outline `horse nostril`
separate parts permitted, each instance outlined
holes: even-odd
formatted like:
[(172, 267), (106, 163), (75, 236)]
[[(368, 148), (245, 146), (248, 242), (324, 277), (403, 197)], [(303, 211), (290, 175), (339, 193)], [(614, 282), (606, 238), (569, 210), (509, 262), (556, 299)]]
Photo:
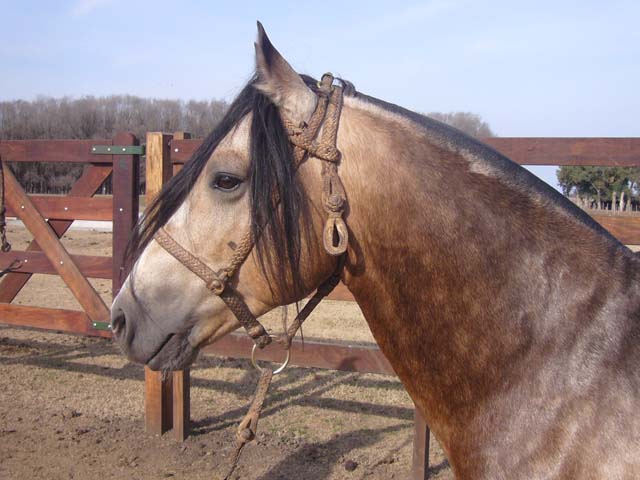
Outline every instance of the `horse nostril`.
[(119, 335), (124, 329), (126, 323), (126, 319), (124, 311), (120, 310), (112, 313), (111, 324), (111, 328), (114, 335)]

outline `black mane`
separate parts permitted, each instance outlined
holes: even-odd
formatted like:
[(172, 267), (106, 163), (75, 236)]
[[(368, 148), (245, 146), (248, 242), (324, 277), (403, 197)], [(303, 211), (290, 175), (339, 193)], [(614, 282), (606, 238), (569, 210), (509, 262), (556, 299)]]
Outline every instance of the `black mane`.
[[(272, 287), (282, 291), (287, 288), (293, 288), (295, 295), (305, 290), (299, 271), (302, 243), (301, 238), (308, 238), (310, 225), (305, 194), (295, 174), (292, 147), (276, 106), (254, 86), (258, 80), (255, 75), (238, 95), (219, 124), (204, 140), (192, 157), (176, 175), (166, 184), (135, 227), (126, 252), (126, 263), (130, 268), (158, 230), (167, 223), (188, 195), (210, 157), (223, 138), (248, 114), (252, 113), (250, 133), (250, 163), (249, 172), (251, 207), (251, 228), (260, 264)], [(315, 90), (315, 80), (309, 79), (310, 87)]]

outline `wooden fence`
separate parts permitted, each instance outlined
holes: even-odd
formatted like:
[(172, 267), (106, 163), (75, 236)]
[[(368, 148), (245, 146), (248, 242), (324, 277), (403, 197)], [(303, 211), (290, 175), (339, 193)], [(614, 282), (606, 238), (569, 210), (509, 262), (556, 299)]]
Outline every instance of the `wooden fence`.
[[(137, 140), (130, 134), (122, 134), (111, 140), (73, 141), (0, 141), (0, 157), (4, 162), (27, 161), (83, 162), (89, 164), (67, 197), (27, 196), (10, 173), (6, 177), (9, 214), (18, 216), (35, 237), (26, 251), (0, 252), (0, 268), (5, 268), (15, 259), (23, 260), (20, 270), (7, 275), (0, 283), (0, 323), (67, 331), (90, 335), (111, 336), (103, 328), (108, 319), (108, 309), (85, 277), (112, 278), (114, 296), (120, 287), (122, 254), (138, 212), (137, 178), (139, 154), (117, 155), (95, 155), (92, 150), (96, 144), (118, 146), (137, 145)], [(487, 138), (486, 142), (520, 164), (531, 165), (571, 165), (640, 166), (640, 138)], [(145, 413), (147, 432), (159, 434), (173, 429), (175, 437), (182, 440), (189, 434), (189, 370), (178, 372), (163, 380), (160, 374), (145, 369)], [(306, 340), (304, 350), (296, 340), (292, 347), (292, 365), (349, 371), (394, 374), (387, 360), (375, 346), (361, 346)], [(191, 156), (201, 142), (184, 134), (148, 133), (146, 149), (146, 179), (148, 199), (152, 197)], [(79, 311), (22, 306), (10, 303), (33, 273), (59, 274), (85, 310)], [(59, 241), (74, 219), (113, 220), (113, 257), (98, 257), (68, 254)], [(640, 216), (609, 216), (597, 214), (593, 217), (625, 244), (640, 244)], [(428, 475), (429, 429), (416, 410), (412, 479), (425, 479)], [(248, 358), (252, 343), (244, 334), (232, 334), (204, 350), (209, 353), (231, 357)], [(91, 198), (109, 174), (113, 174), (113, 199)], [(341, 284), (329, 298), (334, 300), (353, 301), (353, 297)], [(261, 359), (277, 361), (278, 352), (269, 350), (262, 353)]]
[[(20, 267), (0, 280), (0, 323), (109, 337), (110, 310), (89, 282), (88, 278), (112, 279), (112, 288), (114, 296), (121, 286), (122, 278), (121, 271), (123, 254), (130, 234), (138, 215), (138, 198), (137, 191), (139, 155), (97, 154), (101, 145), (105, 151), (116, 145), (127, 148), (139, 144), (133, 134), (118, 134), (113, 140), (46, 140), (0, 141), (0, 158), (5, 164), (5, 199), (8, 216), (15, 216), (21, 220), (33, 236), (33, 240), (23, 252), (14, 248), (9, 252), (0, 252), (0, 268), (5, 268), (17, 261)], [(77, 162), (86, 164), (82, 174), (66, 196), (26, 195), (9, 168), (10, 162)], [(82, 311), (18, 305), (12, 302), (34, 273), (59, 275), (82, 307)], [(76, 220), (113, 220), (112, 257), (80, 255), (70, 255), (59, 240)], [(112, 176), (113, 197), (92, 197), (109, 176)]]

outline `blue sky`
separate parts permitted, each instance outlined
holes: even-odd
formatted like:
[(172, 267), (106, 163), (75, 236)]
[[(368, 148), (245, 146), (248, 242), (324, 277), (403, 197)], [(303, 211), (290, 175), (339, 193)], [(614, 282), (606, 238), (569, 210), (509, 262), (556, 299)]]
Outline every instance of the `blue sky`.
[[(365, 2), (242, 1), (228, 2), (185, 0), (179, 2), (122, 0), (16, 1), (0, 0), (3, 17), (0, 32), (0, 100), (33, 98), (38, 95), (59, 96), (105, 95), (123, 93), (166, 98), (232, 98), (252, 73), (255, 21), (260, 18), (274, 43), (296, 69), (317, 76), (327, 70), (353, 81), (359, 90), (417, 111), (471, 111), (481, 115), (499, 136), (640, 136), (640, 1), (496, 1), (440, 0), (416, 2), (370, 0)], [(553, 168), (541, 176), (553, 179)]]

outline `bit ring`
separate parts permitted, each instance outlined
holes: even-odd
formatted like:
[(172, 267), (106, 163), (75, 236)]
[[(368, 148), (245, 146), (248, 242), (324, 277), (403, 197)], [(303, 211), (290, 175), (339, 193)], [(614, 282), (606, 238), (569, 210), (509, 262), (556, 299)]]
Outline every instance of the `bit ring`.
[[(286, 357), (282, 364), (271, 373), (275, 376), (285, 370), (289, 363), (290, 359), (290, 349), (286, 349)], [(251, 356), (251, 362), (254, 367), (259, 371), (263, 371), (263, 367), (259, 366), (255, 357), (255, 355), (258, 345), (254, 344), (252, 349)], [(269, 337), (274, 339), (278, 336), (269, 334)]]

